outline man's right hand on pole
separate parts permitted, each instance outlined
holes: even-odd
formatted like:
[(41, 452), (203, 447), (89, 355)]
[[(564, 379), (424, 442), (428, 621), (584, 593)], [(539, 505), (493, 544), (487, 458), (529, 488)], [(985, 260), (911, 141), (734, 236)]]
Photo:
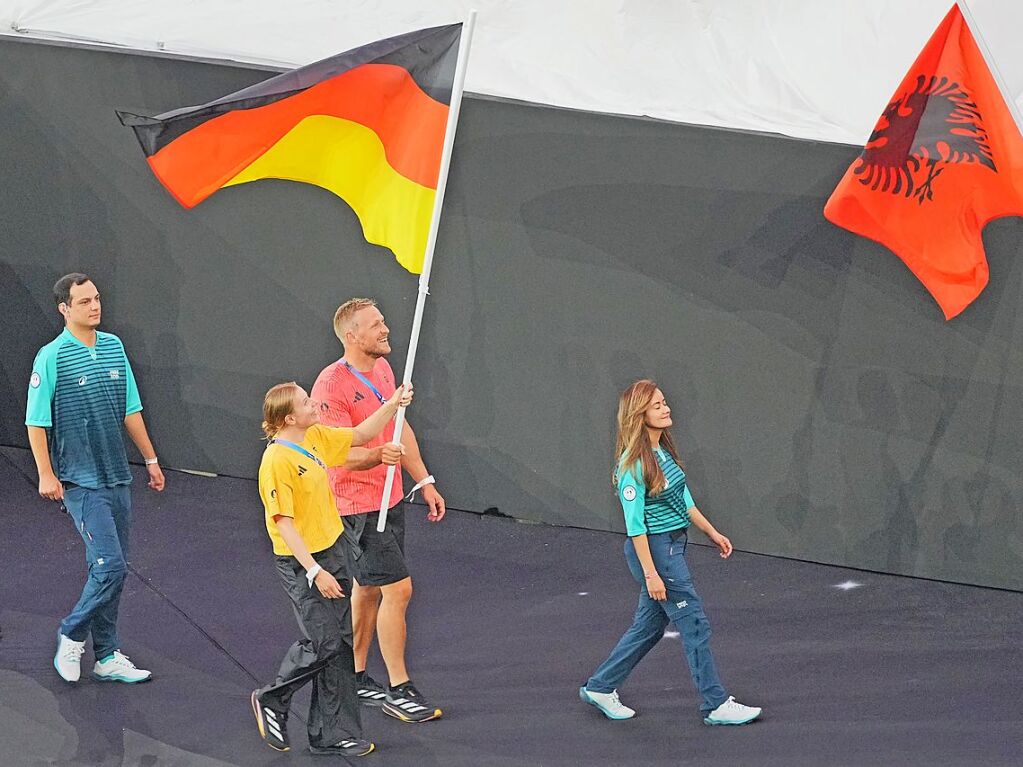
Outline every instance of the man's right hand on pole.
[(405, 453), (405, 449), (403, 445), (396, 443), (388, 443), (381, 446), (380, 451), (380, 462), (385, 465), (396, 465)]

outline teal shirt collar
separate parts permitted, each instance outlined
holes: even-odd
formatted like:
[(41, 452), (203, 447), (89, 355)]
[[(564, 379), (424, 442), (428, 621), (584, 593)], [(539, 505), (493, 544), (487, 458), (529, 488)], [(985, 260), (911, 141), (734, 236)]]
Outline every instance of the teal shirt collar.
[(100, 339), (100, 332), (96, 330), (96, 344), (92, 346), (88, 346), (70, 332), (66, 325), (65, 325), (59, 338), (63, 338), (87, 349), (94, 350), (98, 344)]

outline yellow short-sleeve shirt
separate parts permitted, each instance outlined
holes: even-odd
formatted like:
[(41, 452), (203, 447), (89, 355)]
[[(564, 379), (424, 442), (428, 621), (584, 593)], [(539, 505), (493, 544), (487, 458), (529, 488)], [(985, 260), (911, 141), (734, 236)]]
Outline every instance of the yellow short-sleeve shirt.
[[(265, 524), (276, 555), (293, 555), (278, 531), (274, 516), (292, 517), (296, 529), (311, 554), (322, 551), (334, 544), (344, 529), (329, 484), (326, 470), (315, 461), (298, 451), (285, 445), (272, 443), (267, 446), (261, 461), (258, 478), (259, 491), (265, 510)], [(317, 424), (309, 428), (300, 446), (318, 458), (328, 467), (342, 465), (347, 458), (352, 441), (353, 430), (348, 428), (332, 428)]]

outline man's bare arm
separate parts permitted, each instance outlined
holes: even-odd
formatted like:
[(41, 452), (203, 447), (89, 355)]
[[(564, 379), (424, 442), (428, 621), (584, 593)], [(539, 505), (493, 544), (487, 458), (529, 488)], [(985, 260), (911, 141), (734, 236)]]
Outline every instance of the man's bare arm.
[(63, 500), (63, 486), (54, 473), (49, 453), (46, 431), (43, 427), (27, 426), (29, 444), (36, 464), (39, 481), (38, 491), (40, 495), (51, 500)]
[(156, 453), (148, 434), (141, 412), (137, 412), (125, 417), (124, 424), (129, 435), (146, 462), (146, 467), (149, 474), (149, 487), (159, 492), (163, 490), (165, 485), (165, 479), (159, 464), (155, 463)]

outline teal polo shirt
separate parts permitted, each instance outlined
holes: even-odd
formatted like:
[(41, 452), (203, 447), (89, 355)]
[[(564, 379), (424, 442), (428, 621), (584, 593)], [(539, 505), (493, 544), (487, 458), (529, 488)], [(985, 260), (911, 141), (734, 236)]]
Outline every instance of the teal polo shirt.
[(93, 489), (131, 484), (132, 476), (128, 465), (123, 436), (123, 422), (126, 416), (143, 410), (138, 389), (121, 341), (113, 334), (98, 332), (95, 347), (88, 347), (65, 329), (55, 340), (41, 348), (35, 359), (28, 389), (26, 425), (47, 428), (52, 465), (57, 477), (62, 481)]
[(668, 483), (666, 488), (657, 495), (651, 495), (645, 485), (640, 465), (618, 469), (618, 496), (623, 508), (628, 536), (655, 534), (673, 531), (690, 525), (688, 510), (695, 505), (687, 485), (685, 473), (666, 450), (657, 447), (654, 451), (660, 467)]

